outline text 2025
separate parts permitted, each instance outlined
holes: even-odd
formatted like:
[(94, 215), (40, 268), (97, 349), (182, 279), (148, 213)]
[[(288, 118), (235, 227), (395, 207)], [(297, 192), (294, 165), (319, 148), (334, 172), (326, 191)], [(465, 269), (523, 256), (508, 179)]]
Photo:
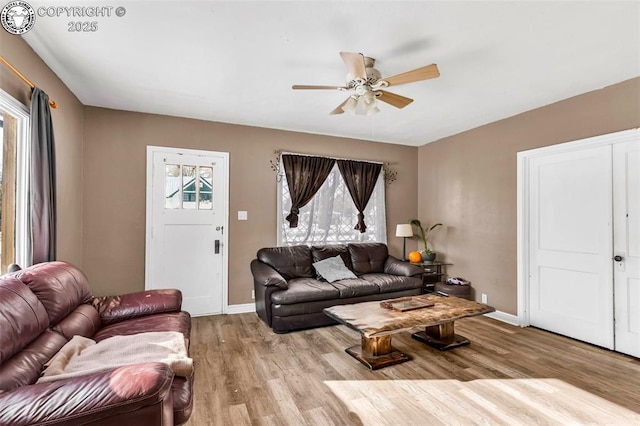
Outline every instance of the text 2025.
[(98, 30), (98, 21), (86, 21), (82, 22), (78, 21), (69, 21), (68, 24), (68, 32), (94, 32)]

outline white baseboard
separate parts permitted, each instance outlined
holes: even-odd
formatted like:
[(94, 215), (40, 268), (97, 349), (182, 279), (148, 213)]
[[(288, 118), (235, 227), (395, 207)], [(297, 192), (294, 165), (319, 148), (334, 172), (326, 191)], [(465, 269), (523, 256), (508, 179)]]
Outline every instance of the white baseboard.
[(251, 312), (256, 312), (255, 303), (248, 303), (244, 304), (240, 304), (232, 305), (227, 306), (226, 313), (229, 314), (252, 313)]
[[(484, 315), (486, 316), (515, 326), (520, 326), (517, 316), (500, 311), (495, 311)], [(231, 314), (250, 313), (256, 311), (255, 307), (255, 303), (248, 303), (244, 304), (240, 304), (232, 305), (227, 306), (226, 314)]]
[(517, 316), (500, 311), (497, 311), (489, 313), (483, 315), (515, 326), (520, 326), (520, 324)]

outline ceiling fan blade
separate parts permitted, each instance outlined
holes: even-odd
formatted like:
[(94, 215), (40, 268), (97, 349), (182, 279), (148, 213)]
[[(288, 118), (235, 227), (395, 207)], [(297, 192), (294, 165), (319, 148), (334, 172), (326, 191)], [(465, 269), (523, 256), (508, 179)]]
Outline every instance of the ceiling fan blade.
[(342, 108), (347, 102), (350, 99), (348, 98), (332, 111), (331, 110), (330, 115), (344, 114), (344, 110)]
[(343, 86), (339, 86), (317, 85), (294, 85), (293, 84), (292, 89), (297, 90), (303, 89), (304, 90), (348, 90), (348, 88)]
[(397, 108), (403, 108), (412, 102), (414, 100), (403, 96), (386, 91), (380, 90), (375, 92), (381, 94), (376, 98), (379, 100), (387, 103)]
[(436, 64), (432, 64), (423, 67), (382, 79), (387, 82), (389, 86), (402, 84), (425, 80), (439, 77), (440, 75), (439, 71)]
[(360, 53), (340, 52), (340, 56), (341, 56), (344, 62), (347, 67), (348, 71), (354, 78), (358, 78), (364, 80), (367, 78), (366, 73), (364, 61), (364, 56)]

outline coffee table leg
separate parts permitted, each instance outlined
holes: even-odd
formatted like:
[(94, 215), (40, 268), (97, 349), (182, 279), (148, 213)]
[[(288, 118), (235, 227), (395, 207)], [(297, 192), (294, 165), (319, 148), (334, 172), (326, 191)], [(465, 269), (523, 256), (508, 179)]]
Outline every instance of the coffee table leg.
[(372, 337), (361, 336), (361, 346), (354, 346), (346, 349), (347, 353), (359, 361), (370, 369), (373, 370), (405, 362), (411, 359), (408, 355), (396, 350), (391, 345), (391, 335)]
[(470, 344), (469, 340), (463, 336), (455, 334), (454, 329), (454, 320), (446, 323), (434, 326), (427, 326), (424, 331), (419, 332), (412, 334), (412, 338), (422, 342), (442, 351), (453, 349), (457, 347)]

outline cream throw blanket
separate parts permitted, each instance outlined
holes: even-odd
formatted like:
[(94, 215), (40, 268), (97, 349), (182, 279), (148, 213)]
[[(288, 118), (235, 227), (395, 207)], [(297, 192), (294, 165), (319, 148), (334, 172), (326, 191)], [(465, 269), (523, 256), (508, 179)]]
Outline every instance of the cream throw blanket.
[(45, 366), (45, 370), (37, 383), (66, 379), (103, 371), (116, 367), (145, 362), (161, 362), (169, 365), (177, 376), (190, 377), (193, 372), (193, 360), (188, 357), (185, 343), (184, 334), (177, 332), (149, 332), (132, 335), (110, 337), (97, 343), (93, 340), (80, 336), (74, 336)]

